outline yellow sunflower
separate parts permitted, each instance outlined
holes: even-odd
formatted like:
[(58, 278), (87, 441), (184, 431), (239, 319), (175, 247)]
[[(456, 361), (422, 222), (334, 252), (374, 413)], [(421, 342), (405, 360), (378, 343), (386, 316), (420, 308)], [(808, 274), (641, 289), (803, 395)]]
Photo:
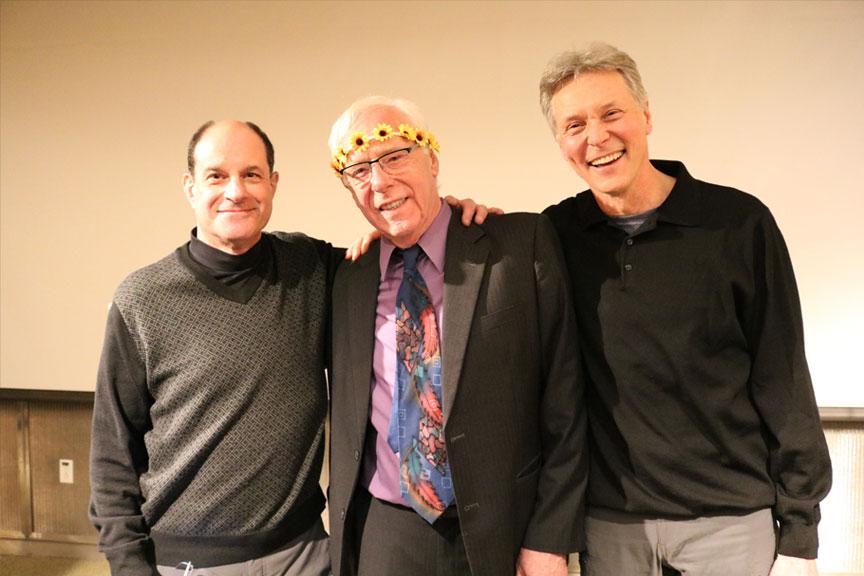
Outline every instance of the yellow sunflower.
[(341, 166), (344, 167), (347, 161), (348, 152), (343, 149), (342, 147), (338, 147), (333, 155), (335, 162)]
[(407, 139), (411, 140), (415, 140), (415, 130), (407, 124), (400, 124), (399, 129), (400, 135)]
[(382, 142), (387, 140), (395, 135), (393, 128), (389, 124), (383, 123), (379, 123), (376, 129), (376, 138)]
[(420, 129), (415, 131), (414, 140), (421, 146), (426, 146), (426, 136), (424, 131)]
[(431, 133), (427, 134), (427, 141), (429, 146), (431, 150), (438, 152), (440, 149), (439, 143), (437, 141)]
[(352, 151), (363, 152), (368, 148), (369, 144), (369, 140), (364, 132), (360, 131), (353, 134), (351, 140), (353, 145), (352, 147)]

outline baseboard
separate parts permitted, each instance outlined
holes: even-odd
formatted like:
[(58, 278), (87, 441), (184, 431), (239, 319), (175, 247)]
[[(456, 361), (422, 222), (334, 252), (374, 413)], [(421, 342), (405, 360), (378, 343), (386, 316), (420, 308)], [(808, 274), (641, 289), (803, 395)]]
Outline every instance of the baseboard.
[(45, 556), (91, 560), (104, 560), (104, 555), (99, 552), (95, 544), (83, 544), (0, 538), (0, 555), (17, 556)]

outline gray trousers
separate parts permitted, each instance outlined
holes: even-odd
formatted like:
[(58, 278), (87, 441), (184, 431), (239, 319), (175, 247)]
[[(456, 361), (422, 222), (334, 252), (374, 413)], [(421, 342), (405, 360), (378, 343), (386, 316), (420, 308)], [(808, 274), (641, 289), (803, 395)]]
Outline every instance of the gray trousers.
[(768, 576), (775, 556), (775, 533), (771, 511), (767, 509), (740, 516), (714, 516), (683, 520), (651, 519), (642, 516), (595, 508), (588, 511), (586, 522), (587, 552), (580, 554), (580, 564), (583, 576), (669, 576), (683, 574), (690, 576)]
[(275, 552), (267, 556), (239, 563), (203, 568), (188, 567), (184, 564), (178, 567), (158, 565), (157, 570), (161, 576), (327, 576), (330, 572), (329, 540), (320, 518), (308, 531), (300, 535)]

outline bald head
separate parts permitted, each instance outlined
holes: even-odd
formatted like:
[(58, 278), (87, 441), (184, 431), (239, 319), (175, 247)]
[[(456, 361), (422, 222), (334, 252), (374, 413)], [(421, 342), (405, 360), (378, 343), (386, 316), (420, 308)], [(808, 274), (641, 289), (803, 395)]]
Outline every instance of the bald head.
[(275, 150), (268, 136), (262, 129), (252, 122), (245, 122), (233, 120), (214, 121), (210, 120), (201, 125), (195, 132), (190, 140), (187, 150), (187, 169), (190, 174), (194, 174), (196, 163), (195, 151), (201, 139), (210, 128), (217, 125), (222, 126), (230, 124), (237, 124), (246, 126), (258, 136), (264, 145), (268, 168), (270, 173), (273, 173), (275, 162)]

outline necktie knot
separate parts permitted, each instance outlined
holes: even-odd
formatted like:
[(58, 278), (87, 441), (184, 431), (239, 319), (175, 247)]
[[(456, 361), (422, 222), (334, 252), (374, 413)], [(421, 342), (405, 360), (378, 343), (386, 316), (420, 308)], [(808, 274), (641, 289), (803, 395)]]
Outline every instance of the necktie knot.
[(416, 262), (420, 252), (420, 247), (416, 244), (401, 251), (404, 265), (406, 272), (414, 273), (416, 270)]

